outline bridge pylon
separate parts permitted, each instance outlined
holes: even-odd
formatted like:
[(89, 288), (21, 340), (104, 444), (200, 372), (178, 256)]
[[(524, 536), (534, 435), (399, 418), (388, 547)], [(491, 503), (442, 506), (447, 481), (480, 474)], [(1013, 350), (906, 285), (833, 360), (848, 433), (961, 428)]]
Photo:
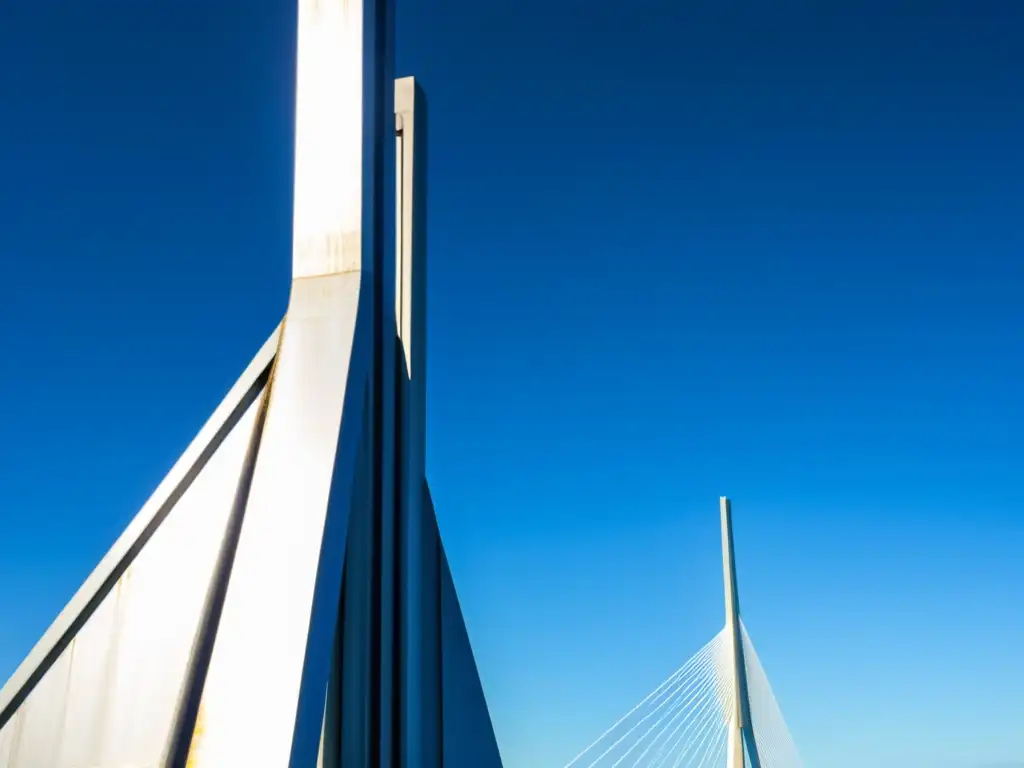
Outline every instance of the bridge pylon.
[(727, 768), (762, 768), (752, 723), (745, 658), (743, 645), (732, 526), (731, 504), (729, 498), (722, 496), (720, 501), (726, 615), (726, 633), (730, 648), (732, 688), (731, 710), (728, 714)]
[(292, 0), (297, 6), (292, 274), (284, 319), (177, 462), (6, 684), (0, 687), (0, 768), (218, 768), (242, 766), (261, 768), (501, 768), (501, 758), (426, 477), (426, 100), (414, 78), (393, 79), (393, 0)]

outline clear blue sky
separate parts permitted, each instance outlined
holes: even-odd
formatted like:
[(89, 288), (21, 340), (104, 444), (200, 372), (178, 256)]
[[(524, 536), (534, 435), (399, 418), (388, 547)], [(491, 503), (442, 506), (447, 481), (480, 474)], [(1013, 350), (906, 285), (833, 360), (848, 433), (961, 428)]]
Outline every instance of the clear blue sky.
[[(1024, 4), (1011, 2), (748, 2), (640, 0), (399, 0), (398, 71), (421, 78), (431, 105), (429, 471), (446, 544), (508, 765), (559, 768), (718, 630), (722, 622), (717, 496), (734, 497), (743, 613), (808, 766), (967, 768), (1024, 757), (1024, 483), (1024, 398)], [(0, 679), (11, 672), (171, 465), (283, 313), (289, 279), (294, 0), (53, 1), (0, 4), (0, 522)]]

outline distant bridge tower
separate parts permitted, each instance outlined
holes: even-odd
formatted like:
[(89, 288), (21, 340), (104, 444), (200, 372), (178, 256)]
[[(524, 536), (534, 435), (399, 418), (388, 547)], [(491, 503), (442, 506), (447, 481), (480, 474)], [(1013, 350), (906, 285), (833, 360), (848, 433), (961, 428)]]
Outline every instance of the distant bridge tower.
[(628, 766), (656, 768), (718, 768), (800, 768), (804, 766), (754, 645), (740, 617), (730, 501), (721, 496), (720, 505), (726, 609), (725, 626), (667, 678), (567, 764), (563, 768), (624, 768)]
[(720, 497), (720, 502), (726, 611), (726, 636), (731, 648), (731, 671), (732, 683), (731, 710), (728, 714), (727, 768), (743, 768), (747, 764), (752, 768), (761, 768), (761, 762), (754, 734), (748, 690), (746, 663), (743, 644), (732, 528), (731, 505), (728, 497)]

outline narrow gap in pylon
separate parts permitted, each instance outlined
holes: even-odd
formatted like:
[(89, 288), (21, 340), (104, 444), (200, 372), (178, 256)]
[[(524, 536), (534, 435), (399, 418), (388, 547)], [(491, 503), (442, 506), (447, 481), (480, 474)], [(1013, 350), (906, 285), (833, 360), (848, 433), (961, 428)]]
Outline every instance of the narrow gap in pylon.
[[(392, 628), (390, 658), (391, 669), (390, 688), (385, 694), (389, 697), (389, 709), (391, 722), (390, 747), (393, 763), (402, 766), (402, 735), (406, 730), (403, 714), (403, 694), (406, 675), (404, 648), (407, 642), (407, 629), (404, 617), (406, 594), (404, 557), (403, 552), (406, 543), (405, 530), (408, 512), (404, 490), (407, 468), (402, 458), (405, 454), (404, 427), (407, 415), (403, 407), (404, 380), (407, 376), (405, 360), (400, 341), (396, 338), (393, 351), (395, 359), (395, 373), (392, 391), (394, 395), (394, 485), (395, 491), (391, 523), (393, 532), (390, 558), (393, 582), (391, 605), (387, 607), (391, 612)], [(402, 285), (401, 274), (402, 264), (398, 263), (396, 271), (398, 286)], [(402, 217), (400, 207), (397, 211), (397, 219), (401, 223)], [(399, 237), (397, 253), (402, 253)], [(400, 163), (401, 152), (396, 155)], [(404, 306), (400, 299), (398, 307)]]

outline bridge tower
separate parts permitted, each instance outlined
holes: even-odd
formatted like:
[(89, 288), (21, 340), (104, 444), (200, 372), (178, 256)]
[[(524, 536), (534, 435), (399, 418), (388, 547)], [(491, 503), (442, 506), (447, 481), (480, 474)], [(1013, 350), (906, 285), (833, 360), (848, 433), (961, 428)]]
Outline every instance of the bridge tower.
[(748, 690), (747, 674), (742, 635), (732, 527), (731, 504), (727, 497), (720, 497), (720, 503), (726, 614), (726, 632), (731, 651), (732, 669), (732, 709), (728, 714), (727, 768), (744, 768), (748, 763), (751, 768), (762, 768), (753, 728)]
[(148, 501), (0, 691), (0, 768), (115, 768), (128, 765), (168, 768), (462, 768), (501, 768), (501, 758), (437, 520), (426, 474), (426, 100), (414, 78), (393, 78), (393, 0), (292, 0), (297, 3), (297, 34), (292, 275), (285, 317)]

